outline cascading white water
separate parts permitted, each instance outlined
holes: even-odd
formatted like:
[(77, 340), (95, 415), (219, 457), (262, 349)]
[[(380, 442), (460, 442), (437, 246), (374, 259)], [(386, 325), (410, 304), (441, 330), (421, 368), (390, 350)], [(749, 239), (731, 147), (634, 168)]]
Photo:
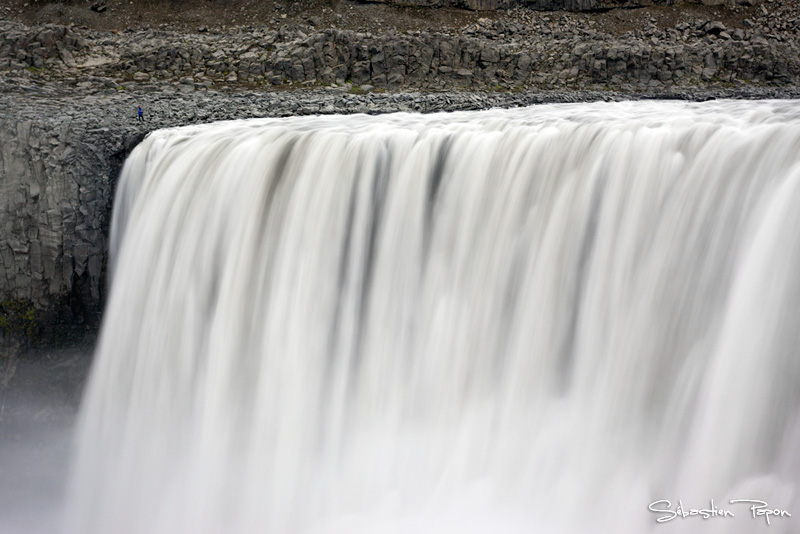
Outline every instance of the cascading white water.
[[(702, 104), (650, 102), (560, 105), (437, 115), (338, 116), (241, 121), (157, 131), (136, 148), (123, 169), (112, 228), (113, 279), (96, 360), (83, 409), (66, 530), (76, 534), (320, 534), (521, 533), (800, 532), (800, 101), (739, 102), (722, 101)], [(647, 506), (663, 498), (690, 508), (722, 507), (736, 517), (680, 518), (661, 524)], [(752, 519), (749, 506), (729, 499), (761, 499), (793, 516)]]

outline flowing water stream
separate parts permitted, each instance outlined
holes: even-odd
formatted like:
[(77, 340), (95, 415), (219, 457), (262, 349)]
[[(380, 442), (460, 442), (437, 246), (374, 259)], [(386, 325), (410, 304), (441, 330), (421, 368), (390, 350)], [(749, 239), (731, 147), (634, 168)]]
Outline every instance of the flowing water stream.
[[(556, 105), (478, 112), (308, 117), (229, 122), (155, 131), (129, 156), (118, 187), (112, 231), (111, 291), (90, 383), (82, 411), (66, 521), (70, 534), (345, 534), (800, 533), (800, 101), (720, 102), (641, 102)], [(657, 523), (680, 499), (686, 509), (726, 509), (734, 515), (684, 516)], [(729, 503), (737, 499), (762, 500), (785, 514), (752, 517), (751, 503)]]

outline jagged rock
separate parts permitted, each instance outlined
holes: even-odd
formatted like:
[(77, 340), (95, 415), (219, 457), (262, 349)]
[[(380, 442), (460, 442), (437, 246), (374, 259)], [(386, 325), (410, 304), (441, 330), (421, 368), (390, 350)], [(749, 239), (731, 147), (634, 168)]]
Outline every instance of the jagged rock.
[[(518, 6), (523, 6), (538, 10), (557, 11), (565, 10), (570, 11), (596, 11), (617, 8), (633, 8), (649, 6), (655, 4), (671, 5), (675, 3), (692, 3), (713, 6), (724, 5), (727, 0), (686, 0), (682, 1), (668, 0), (366, 0), (367, 2), (391, 4), (401, 6), (432, 7), (448, 7), (463, 8), (478, 11), (493, 11)], [(729, 0), (744, 5), (754, 5), (757, 0)]]
[(509, 7), (517, 2), (514, 0), (365, 0), (374, 3), (384, 3), (406, 7), (410, 6), (417, 7), (450, 7), (461, 8), (480, 11), (486, 11), (495, 10)]
[(725, 31), (726, 29), (725, 25), (719, 21), (711, 21), (704, 24), (702, 28), (706, 33), (719, 36), (721, 32)]

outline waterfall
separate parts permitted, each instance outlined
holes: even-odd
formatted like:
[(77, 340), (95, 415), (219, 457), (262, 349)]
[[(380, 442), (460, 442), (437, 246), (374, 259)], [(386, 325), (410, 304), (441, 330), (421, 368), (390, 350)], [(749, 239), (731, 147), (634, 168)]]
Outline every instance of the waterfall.
[[(722, 101), (706, 103), (642, 102), (553, 105), (481, 112), (303, 117), (226, 122), (156, 131), (137, 146), (124, 166), (116, 197), (111, 238), (111, 288), (92, 374), (82, 409), (66, 524), (71, 534), (440, 534), (800, 532), (800, 103), (796, 101)], [(710, 509), (711, 501), (736, 516), (682, 517), (659, 523), (650, 505)], [(760, 500), (788, 513), (766, 521), (738, 499)]]

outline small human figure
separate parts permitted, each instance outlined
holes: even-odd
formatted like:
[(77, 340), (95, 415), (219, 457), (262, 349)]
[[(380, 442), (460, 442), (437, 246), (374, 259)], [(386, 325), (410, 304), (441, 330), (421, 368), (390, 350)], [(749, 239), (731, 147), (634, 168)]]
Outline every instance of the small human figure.
[(138, 106), (138, 121), (140, 122), (144, 122), (143, 114), (143, 110), (141, 106)]

